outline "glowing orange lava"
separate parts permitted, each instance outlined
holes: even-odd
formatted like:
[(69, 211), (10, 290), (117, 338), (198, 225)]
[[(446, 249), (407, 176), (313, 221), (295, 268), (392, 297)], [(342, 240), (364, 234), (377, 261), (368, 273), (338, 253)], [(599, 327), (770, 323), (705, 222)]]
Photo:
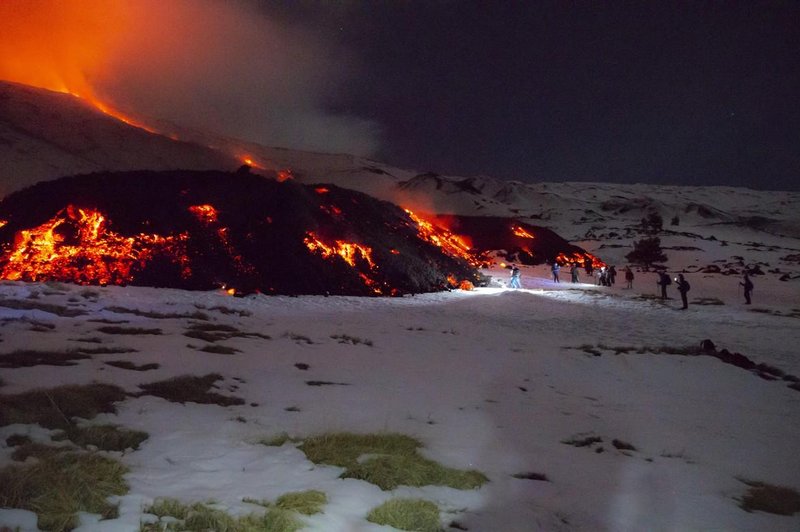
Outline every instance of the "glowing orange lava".
[[(312, 232), (307, 232), (304, 243), (309, 250), (313, 252), (318, 253), (326, 259), (338, 257), (343, 260), (351, 267), (355, 269), (359, 268), (357, 261), (364, 261), (370, 271), (376, 269), (376, 265), (372, 258), (372, 248), (354, 243), (346, 242), (339, 240), (335, 240), (333, 244), (327, 244), (323, 242)], [(361, 270), (357, 273), (366, 286), (370, 287), (374, 293), (379, 295), (383, 293), (377, 282)]]
[(482, 264), (470, 251), (470, 247), (465, 243), (463, 237), (455, 234), (446, 229), (434, 225), (418, 216), (408, 209), (404, 209), (414, 223), (416, 224), (419, 236), (424, 240), (442, 249), (443, 252), (451, 256), (465, 260), (474, 266), (478, 266)]
[(580, 266), (586, 265), (587, 261), (591, 263), (593, 269), (600, 268), (606, 266), (606, 263), (601, 260), (597, 257), (589, 253), (585, 252), (584, 253), (575, 252), (570, 255), (561, 252), (556, 258), (556, 261), (561, 264), (576, 263)]
[(154, 256), (163, 254), (181, 266), (182, 276), (187, 277), (191, 275), (185, 245), (188, 235), (184, 233), (174, 236), (141, 233), (130, 237), (124, 237), (108, 229), (106, 218), (97, 210), (68, 205), (47, 222), (37, 227), (19, 232), (11, 249), (5, 254), (0, 275), (2, 279), (30, 281), (54, 280), (87, 284), (125, 284), (134, 280), (136, 270), (144, 267)]
[(304, 242), (309, 250), (320, 253), (325, 259), (335, 255), (340, 257), (348, 264), (352, 267), (356, 267), (356, 260), (360, 258), (366, 261), (370, 268), (374, 268), (375, 264), (372, 258), (372, 249), (369, 247), (347, 242), (336, 240), (333, 245), (326, 244), (319, 240), (315, 234), (311, 232), (307, 232)]
[(525, 238), (533, 239), (536, 237), (535, 236), (531, 234), (521, 227), (519, 226), (514, 226), (512, 229), (514, 235)]
[(206, 224), (214, 223), (218, 221), (218, 212), (212, 205), (206, 204), (201, 205), (191, 206), (187, 209), (191, 212), (202, 222)]

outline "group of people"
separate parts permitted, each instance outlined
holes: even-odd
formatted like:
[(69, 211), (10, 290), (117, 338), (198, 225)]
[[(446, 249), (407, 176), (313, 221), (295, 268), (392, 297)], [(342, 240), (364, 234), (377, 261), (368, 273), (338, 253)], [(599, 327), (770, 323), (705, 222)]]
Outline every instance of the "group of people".
[[(597, 270), (597, 286), (614, 286), (617, 273), (616, 268), (612, 265), (608, 268), (604, 266)], [(688, 293), (692, 287), (683, 274), (679, 274), (674, 280), (682, 302), (682, 309), (688, 309)], [(668, 299), (667, 292), (667, 286), (671, 285), (673, 281), (666, 272), (659, 270), (657, 284), (661, 290), (661, 299)], [(751, 296), (754, 286), (747, 272), (745, 272), (743, 278), (739, 285), (744, 287), (745, 304), (751, 304)], [(511, 275), (508, 287), (513, 288), (521, 288), (521, 270), (513, 263), (510, 267)], [(626, 265), (624, 272), (626, 283), (626, 288), (632, 289), (635, 276), (631, 268)], [(571, 283), (579, 283), (578, 264), (573, 262), (570, 267)], [(555, 260), (551, 267), (553, 282), (560, 283), (559, 275), (561, 267)]]

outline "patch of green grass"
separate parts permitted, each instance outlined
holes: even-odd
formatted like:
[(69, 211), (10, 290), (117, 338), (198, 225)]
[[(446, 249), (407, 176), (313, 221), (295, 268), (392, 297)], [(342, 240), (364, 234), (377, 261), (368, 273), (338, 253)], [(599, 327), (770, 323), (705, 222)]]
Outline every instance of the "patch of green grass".
[(352, 336), (345, 334), (340, 334), (336, 335), (330, 335), (331, 338), (336, 340), (340, 343), (355, 345), (363, 344), (372, 347), (374, 343), (370, 340)]
[(440, 511), (437, 505), (432, 502), (421, 499), (397, 498), (391, 499), (379, 506), (372, 509), (367, 516), (367, 520), (376, 524), (390, 526), (400, 530), (422, 532), (438, 532), (442, 530), (440, 519)]
[(245, 403), (243, 399), (233, 396), (224, 396), (210, 390), (218, 380), (222, 379), (222, 375), (214, 374), (209, 374), (202, 377), (186, 375), (152, 383), (138, 385), (144, 391), (139, 395), (152, 395), (163, 398), (169, 401), (181, 403), (192, 402), (203, 404), (216, 404), (222, 406), (240, 405)]
[(617, 439), (612, 439), (612, 446), (619, 450), (632, 451), (637, 451), (637, 448), (633, 445), (624, 441)]
[(125, 347), (116, 347), (111, 346), (107, 347), (85, 348), (78, 348), (74, 351), (84, 354), (92, 355), (103, 354), (121, 354), (128, 353), (137, 352), (137, 350), (133, 348)]
[(128, 395), (120, 388), (112, 385), (96, 383), (87, 385), (69, 385), (48, 389), (39, 389), (12, 395), (0, 395), (0, 427), (14, 423), (38, 424), (46, 428), (68, 428), (72, 425), (71, 417), (90, 419), (101, 413), (116, 413), (114, 403), (125, 399)]
[(602, 443), (603, 439), (601, 437), (592, 435), (577, 435), (570, 438), (561, 441), (561, 443), (578, 447), (587, 447), (591, 446), (596, 443)]
[(315, 342), (308, 337), (303, 335), (287, 331), (282, 335), (284, 338), (288, 338), (294, 341), (299, 344), (313, 345)]
[(748, 491), (739, 502), (739, 506), (747, 512), (760, 511), (780, 515), (790, 516), (800, 512), (800, 493), (793, 488), (744, 479), (738, 479), (748, 486)]
[(590, 344), (583, 344), (579, 346), (576, 348), (594, 356), (601, 356), (602, 352), (601, 351)]
[(34, 442), (29, 442), (20, 445), (15, 449), (11, 456), (13, 460), (22, 462), (30, 457), (34, 457), (40, 460), (47, 459), (64, 452), (76, 450), (70, 446), (55, 446)]
[(0, 507), (25, 509), (36, 513), (38, 517), (38, 527), (43, 530), (60, 532), (70, 530), (77, 525), (77, 511), (99, 514), (105, 518), (115, 517), (118, 509), (107, 500), (110, 496), (126, 494), (128, 489), (123, 477), (127, 472), (127, 468), (116, 460), (93, 453), (59, 453), (40, 459), (34, 463), (8, 466), (0, 470)]
[(76, 361), (90, 358), (89, 355), (75, 350), (59, 352), (53, 351), (17, 350), (10, 353), (0, 355), (0, 368), (11, 368), (32, 367), (41, 365), (58, 366), (71, 366), (78, 365)]
[(230, 347), (221, 345), (207, 344), (198, 350), (199, 351), (216, 354), (228, 355), (232, 355), (241, 351), (235, 348)]
[(446, 467), (419, 454), (418, 449), (422, 445), (419, 441), (406, 435), (389, 433), (376, 434), (330, 433), (306, 439), (299, 447), (312, 462), (333, 465), (345, 468), (342, 478), (354, 478), (367, 481), (385, 490), (390, 490), (402, 485), (418, 487), (428, 485), (441, 485), (459, 489), (476, 489), (489, 480), (483, 473), (473, 470), (464, 471)]
[(176, 499), (170, 498), (158, 498), (150, 505), (142, 509), (146, 513), (155, 515), (160, 518), (169, 516), (181, 520), (186, 518), (190, 509), (190, 506), (183, 503)]
[(231, 338), (229, 334), (217, 332), (211, 332), (199, 330), (188, 330), (182, 334), (187, 337), (201, 340), (207, 342), (215, 342), (226, 339)]
[(232, 326), (224, 324), (208, 323), (196, 323), (191, 325), (189, 329), (183, 334), (188, 337), (202, 340), (211, 343), (236, 337), (258, 337), (271, 340), (270, 336), (257, 333), (251, 333), (243, 332)]
[(159, 335), (164, 334), (160, 328), (147, 328), (131, 327), (109, 326), (105, 326), (97, 329), (98, 331), (106, 334), (129, 335)]
[(99, 344), (104, 343), (102, 339), (98, 337), (86, 337), (88, 338), (83, 338), (71, 339), (74, 341), (79, 342), (90, 343)]
[(104, 425), (73, 426), (57, 434), (52, 438), (56, 441), (69, 440), (79, 446), (85, 447), (90, 445), (106, 451), (124, 451), (128, 449), (138, 449), (139, 445), (149, 437), (147, 433), (128, 429), (114, 425), (108, 424)]
[(129, 361), (121, 360), (117, 360), (115, 361), (108, 361), (104, 363), (110, 366), (128, 370), (139, 371), (145, 371), (158, 369), (161, 365), (157, 363), (150, 363), (139, 365), (137, 365)]
[(328, 501), (327, 495), (324, 492), (316, 490), (305, 490), (307, 491), (292, 492), (281, 495), (275, 502), (276, 507), (284, 510), (296, 512), (305, 515), (313, 515), (321, 512), (323, 507)]
[(195, 323), (190, 326), (191, 330), (211, 332), (218, 332), (237, 333), (242, 331), (233, 326), (225, 324), (213, 323)]
[(0, 302), (0, 307), (4, 307), (21, 310), (38, 310), (64, 317), (74, 317), (87, 314), (84, 311), (59, 305), (44, 303), (28, 300), (2, 299)]

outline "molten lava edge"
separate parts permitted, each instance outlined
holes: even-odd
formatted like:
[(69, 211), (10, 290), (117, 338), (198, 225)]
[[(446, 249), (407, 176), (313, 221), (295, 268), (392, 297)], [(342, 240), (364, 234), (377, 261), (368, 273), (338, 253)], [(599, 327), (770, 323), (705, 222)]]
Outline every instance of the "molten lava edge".
[(104, 173), (76, 176), (37, 184), (0, 201), (0, 277), (7, 280), (72, 282), (82, 284), (126, 284), (206, 290), (223, 287), (236, 293), (384, 295), (400, 295), (484, 284), (486, 279), (476, 270), (477, 261), (456, 235), (384, 201), (331, 185), (307, 186), (291, 181), (280, 182), (255, 175), (237, 173), (176, 171)]

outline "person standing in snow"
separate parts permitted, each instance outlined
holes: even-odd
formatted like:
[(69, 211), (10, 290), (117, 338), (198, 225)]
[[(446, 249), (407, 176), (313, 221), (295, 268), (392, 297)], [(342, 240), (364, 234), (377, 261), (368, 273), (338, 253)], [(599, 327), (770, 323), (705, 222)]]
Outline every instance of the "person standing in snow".
[(579, 276), (578, 267), (577, 263), (572, 262), (570, 271), (571, 277), (571, 282), (574, 283), (578, 283), (579, 281)]
[(625, 277), (627, 284), (627, 288), (632, 290), (633, 286), (634, 274), (630, 267), (626, 266), (624, 272), (625, 270)]
[(560, 283), (559, 277), (560, 267), (558, 263), (559, 262), (554, 261), (552, 266), (551, 268), (553, 277), (553, 281), (557, 283)]
[(511, 275), (509, 284), (509, 288), (513, 288), (517, 289), (521, 287), (520, 281), (521, 273), (520, 269), (515, 265), (511, 264)]
[(747, 273), (745, 272), (743, 277), (743, 281), (738, 284), (744, 287), (744, 295), (747, 305), (751, 304), (751, 294), (754, 286)]
[(615, 280), (617, 273), (617, 272), (614, 265), (613, 265), (609, 267), (608, 276), (609, 286), (613, 286), (615, 284)]
[(657, 283), (661, 288), (661, 299), (667, 299), (667, 287), (671, 282), (670, 278), (665, 272), (661, 271), (658, 275), (659, 275), (659, 279)]
[(679, 274), (678, 278), (676, 280), (677, 284), (677, 288), (681, 296), (682, 304), (683, 304), (682, 309), (688, 309), (688, 301), (687, 294), (690, 289), (690, 284), (684, 278), (683, 274)]

